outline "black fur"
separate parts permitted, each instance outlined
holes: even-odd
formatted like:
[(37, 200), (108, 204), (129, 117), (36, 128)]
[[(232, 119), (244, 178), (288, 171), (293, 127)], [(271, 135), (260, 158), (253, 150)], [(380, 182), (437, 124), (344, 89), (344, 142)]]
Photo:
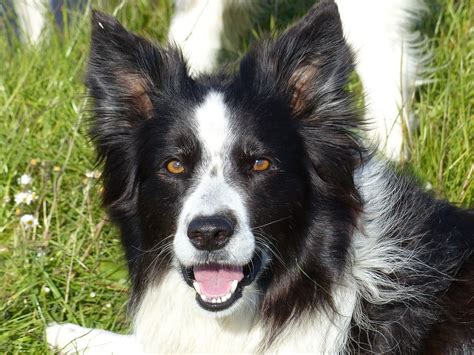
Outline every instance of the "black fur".
[[(156, 257), (163, 250), (168, 236), (173, 235), (183, 196), (192, 184), (194, 168), (200, 159), (199, 143), (188, 124), (191, 111), (212, 90), (222, 92), (232, 115), (233, 128), (241, 139), (232, 153), (235, 170), (226, 177), (247, 191), (246, 199), (258, 243), (262, 247), (270, 240), (281, 262), (275, 257), (258, 282), (265, 295), (259, 314), (268, 327), (268, 336), (262, 344), (264, 348), (273, 342), (283, 330), (308, 312), (335, 312), (331, 291), (343, 278), (349, 263), (349, 249), (355, 229), (361, 228), (359, 219), (364, 209), (364, 202), (354, 182), (354, 172), (371, 158), (358, 137), (362, 124), (345, 88), (353, 66), (351, 53), (344, 41), (337, 8), (332, 2), (324, 1), (312, 9), (304, 19), (277, 39), (260, 42), (243, 58), (237, 75), (224, 73), (193, 79), (188, 75), (186, 65), (179, 51), (173, 48), (162, 48), (128, 32), (113, 18), (96, 12), (93, 17), (92, 45), (87, 77), (87, 85), (94, 100), (94, 119), (91, 134), (96, 143), (99, 157), (104, 161), (104, 203), (112, 219), (120, 228), (133, 285), (133, 300), (136, 305), (150, 281), (159, 279), (170, 266), (171, 254), (164, 254), (156, 263)], [(471, 349), (473, 337), (472, 274), (471, 262), (467, 261), (473, 252), (473, 214), (435, 200), (409, 182), (394, 173), (386, 175), (387, 184), (399, 185), (399, 195), (388, 213), (401, 215), (404, 210), (415, 210), (421, 215), (416, 225), (404, 225), (402, 220), (381, 238), (396, 238), (402, 248), (415, 251), (425, 265), (409, 273), (389, 275), (408, 288), (413, 286), (423, 296), (406, 302), (394, 301), (382, 305), (362, 301), (363, 311), (372, 327), (363, 327), (354, 320), (348, 349), (356, 353), (375, 352), (454, 352)], [(250, 158), (264, 155), (277, 162), (268, 174), (252, 177), (245, 169)], [(163, 173), (163, 162), (178, 154), (190, 168), (184, 176), (172, 178)]]

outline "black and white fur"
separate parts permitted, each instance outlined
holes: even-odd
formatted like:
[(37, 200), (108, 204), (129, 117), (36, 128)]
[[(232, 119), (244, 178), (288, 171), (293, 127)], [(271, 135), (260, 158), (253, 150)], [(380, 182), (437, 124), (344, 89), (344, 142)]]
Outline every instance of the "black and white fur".
[[(362, 123), (345, 88), (353, 67), (351, 52), (345, 42), (336, 4), (325, 0), (313, 8), (307, 16), (276, 39), (256, 44), (241, 61), (239, 72), (190, 77), (180, 51), (174, 48), (162, 48), (126, 31), (114, 18), (96, 12), (93, 17), (92, 47), (86, 81), (94, 101), (95, 115), (92, 132), (100, 158), (104, 160), (104, 202), (113, 221), (119, 226), (130, 271), (132, 286), (131, 309), (134, 330), (129, 336), (67, 324), (50, 326), (47, 331), (48, 343), (62, 351), (95, 354), (226, 352), (313, 353), (469, 353), (473, 348), (474, 325), (472, 252), (474, 245), (474, 213), (435, 199), (380, 159), (361, 143)], [(189, 283), (188, 267), (206, 263), (247, 266), (250, 280), (228, 306), (213, 308), (198, 301), (197, 293)], [(210, 251), (195, 249), (186, 232), (193, 218), (225, 215), (234, 222), (234, 233), (222, 248)], [(169, 159), (179, 159), (186, 168), (185, 173), (173, 176), (164, 169)], [(250, 168), (256, 159), (267, 158), (272, 164), (267, 171), (255, 172)]]

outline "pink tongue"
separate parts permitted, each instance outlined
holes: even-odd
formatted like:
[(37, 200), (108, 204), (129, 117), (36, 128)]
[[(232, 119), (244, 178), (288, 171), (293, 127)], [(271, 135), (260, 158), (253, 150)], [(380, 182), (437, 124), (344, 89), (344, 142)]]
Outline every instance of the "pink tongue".
[(195, 280), (198, 282), (201, 293), (209, 297), (220, 297), (228, 294), (231, 290), (232, 282), (235, 280), (240, 281), (244, 278), (243, 269), (241, 266), (232, 266), (210, 265), (203, 265), (199, 266), (194, 266), (193, 268)]

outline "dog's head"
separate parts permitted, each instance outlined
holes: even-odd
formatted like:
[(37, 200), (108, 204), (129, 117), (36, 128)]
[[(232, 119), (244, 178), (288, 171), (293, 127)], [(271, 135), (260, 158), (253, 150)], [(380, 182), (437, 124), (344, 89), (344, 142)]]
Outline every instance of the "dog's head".
[[(333, 3), (323, 2), (311, 10), (307, 16), (276, 39), (260, 42), (242, 59), (237, 73), (221, 74), (191, 78), (179, 50), (159, 47), (125, 30), (114, 18), (98, 13), (93, 16), (92, 45), (86, 83), (94, 100), (95, 116), (92, 131), (100, 155), (104, 160), (105, 203), (114, 221), (119, 224), (137, 292), (170, 268), (179, 268), (184, 281), (196, 289), (196, 303), (206, 310), (228, 315), (247, 299), (254, 303), (264, 301), (263, 311), (282, 301), (280, 314), (282, 318), (296, 306), (302, 307), (317, 296), (314, 280), (325, 290), (329, 289), (333, 279), (342, 269), (357, 200), (352, 178), (359, 148), (354, 133), (357, 123), (344, 88), (352, 68), (351, 55), (344, 41), (337, 8)], [(299, 295), (291, 295), (297, 283), (304, 283), (305, 291)]]

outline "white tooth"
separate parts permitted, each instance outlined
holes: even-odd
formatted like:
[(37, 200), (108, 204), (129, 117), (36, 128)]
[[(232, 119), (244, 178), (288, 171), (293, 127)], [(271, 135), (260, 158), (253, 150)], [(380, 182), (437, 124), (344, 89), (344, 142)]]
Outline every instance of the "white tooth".
[(193, 287), (194, 287), (197, 293), (201, 294), (201, 289), (200, 291), (199, 283), (195, 281), (193, 283)]
[(231, 285), (231, 293), (235, 292), (236, 288), (237, 288), (238, 282), (237, 280), (234, 280)]
[(208, 299), (205, 295), (201, 294), (200, 295), (201, 299), (206, 302), (208, 302)]
[(224, 302), (230, 299), (231, 295), (231, 293), (230, 293), (226, 294), (226, 295), (222, 297), (222, 302)]
[(217, 298), (212, 298), (211, 301), (211, 303), (217, 303)]

